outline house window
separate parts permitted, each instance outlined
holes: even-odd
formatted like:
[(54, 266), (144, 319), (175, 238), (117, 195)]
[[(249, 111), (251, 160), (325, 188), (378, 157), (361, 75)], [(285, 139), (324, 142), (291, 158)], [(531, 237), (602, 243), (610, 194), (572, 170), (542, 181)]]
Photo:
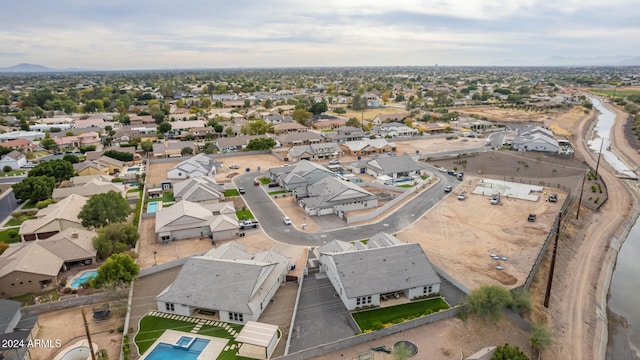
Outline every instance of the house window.
[(433, 289), (432, 290), (432, 285), (428, 285), (430, 286), (425, 286), (423, 289), (423, 294), (426, 295), (431, 294)]
[(173, 311), (175, 311), (175, 307), (173, 303), (165, 303), (166, 312), (167, 311), (175, 312)]
[(243, 320), (243, 314), (241, 313), (234, 313), (230, 312), (229, 315), (230, 320), (241, 322), (245, 322)]
[(367, 296), (363, 297), (358, 297), (356, 300), (356, 305), (359, 306), (367, 305), (371, 304), (372, 300), (372, 297), (370, 296)]

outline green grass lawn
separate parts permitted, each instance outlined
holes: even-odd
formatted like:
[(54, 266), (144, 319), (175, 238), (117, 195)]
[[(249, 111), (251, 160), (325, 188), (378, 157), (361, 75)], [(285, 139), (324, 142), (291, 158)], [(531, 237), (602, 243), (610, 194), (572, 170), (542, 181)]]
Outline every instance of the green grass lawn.
[(406, 188), (410, 188), (414, 186), (415, 185), (405, 184), (401, 184), (403, 185), (399, 185), (396, 187)]
[(162, 197), (154, 198), (149, 198), (146, 203), (155, 202), (162, 202), (164, 203), (169, 202), (173, 202), (175, 201), (174, 194), (171, 192), (164, 192)]
[(16, 239), (17, 240), (11, 241), (9, 237), (9, 232), (12, 231), (18, 231), (19, 229), (15, 228), (17, 229), (8, 229), (0, 232), (0, 242), (9, 243), (15, 243), (20, 241), (20, 237), (18, 235)]
[(25, 221), (30, 219), (34, 219), (37, 217), (33, 216), (20, 216), (17, 218), (11, 218), (6, 224), (6, 226), (16, 226), (20, 225)]
[[(150, 316), (145, 316), (140, 323), (140, 328), (134, 339), (139, 349), (141, 354), (148, 350), (155, 341), (158, 338), (168, 329), (185, 332), (185, 336), (191, 336), (190, 332), (194, 327), (195, 323)], [(235, 344), (233, 336), (226, 330), (220, 327), (208, 325), (203, 325), (198, 334), (220, 338), (229, 340), (229, 345)], [(228, 350), (223, 352), (216, 358), (219, 360), (249, 359), (237, 356), (237, 350)], [(229, 323), (228, 325), (239, 333), (243, 326)]]
[(37, 201), (30, 200), (23, 204), (22, 209), (31, 209), (31, 208), (35, 209), (37, 204)]
[(227, 197), (231, 197), (238, 196), (240, 195), (237, 189), (227, 189), (226, 191), (225, 189), (224, 196)]
[(22, 306), (33, 305), (35, 304), (34, 299), (35, 296), (39, 296), (41, 299), (41, 303), (52, 301), (55, 301), (59, 299), (59, 295), (57, 290), (53, 289), (45, 292), (34, 294), (35, 293), (30, 293), (15, 297), (9, 299), (14, 300), (20, 302)]
[(252, 214), (250, 210), (240, 210), (236, 211), (237, 218), (240, 220), (247, 219), (253, 219), (255, 218), (253, 214)]
[(267, 194), (272, 195), (282, 194), (286, 193), (286, 190), (279, 190), (277, 191), (270, 192)]
[(26, 173), (26, 171), (24, 170), (14, 170), (16, 171), (6, 172), (8, 173), (0, 172), (0, 177), (4, 177), (18, 175), (22, 175)]
[(400, 305), (352, 313), (354, 319), (362, 331), (369, 330), (376, 330), (381, 328), (388, 324), (398, 323), (449, 308), (445, 301), (438, 297), (436, 298), (412, 302)]
[(263, 177), (259, 179), (259, 180), (262, 185), (267, 185), (271, 183), (271, 180), (270, 179), (266, 177)]

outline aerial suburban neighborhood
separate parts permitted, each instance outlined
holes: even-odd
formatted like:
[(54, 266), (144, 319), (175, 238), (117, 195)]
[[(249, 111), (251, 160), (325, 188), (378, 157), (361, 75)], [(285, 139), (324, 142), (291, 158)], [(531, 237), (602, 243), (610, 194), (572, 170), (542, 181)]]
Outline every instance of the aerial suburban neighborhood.
[[(275, 69), (244, 71), (187, 70), (115, 73), (72, 72), (53, 75), (22, 73), (0, 75), (0, 307), (1, 341), (60, 340), (56, 347), (0, 347), (1, 359), (85, 359), (91, 352), (103, 359), (178, 359), (187, 352), (191, 359), (388, 359), (392, 358), (489, 359), (508, 345), (533, 358), (567, 358), (561, 334), (570, 330), (592, 343), (607, 334), (605, 302), (609, 282), (599, 282), (601, 265), (619, 249), (608, 246), (610, 239), (624, 237), (635, 220), (613, 226), (637, 213), (621, 199), (636, 182), (640, 73), (637, 68), (564, 69), (546, 68), (382, 67), (301, 70)], [(624, 136), (613, 143), (593, 127), (605, 111), (612, 115)], [(600, 159), (601, 151), (617, 150), (617, 163)], [(588, 306), (599, 307), (599, 314), (581, 313)], [(611, 228), (591, 228), (597, 222), (610, 224)], [(579, 296), (583, 304), (567, 300)]]

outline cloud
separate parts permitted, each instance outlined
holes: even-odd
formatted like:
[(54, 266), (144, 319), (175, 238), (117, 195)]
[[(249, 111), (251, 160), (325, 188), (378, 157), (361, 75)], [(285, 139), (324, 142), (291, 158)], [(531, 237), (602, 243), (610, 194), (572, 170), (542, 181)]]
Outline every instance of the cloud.
[(552, 2), (537, 0), (405, 0), (401, 2), (362, 0), (328, 0), (318, 3), (283, 0), (241, 0), (230, 2), (197, 0), (186, 2), (159, 0), (152, 3), (117, 0), (94, 2), (79, 0), (34, 0), (27, 2), (14, 1), (3, 5), (3, 22), (0, 26), (0, 39), (4, 52), (0, 54), (0, 66), (12, 65), (16, 62), (40, 63), (52, 67), (78, 67), (107, 69), (183, 67), (391, 65), (419, 65), (427, 63), (482, 64), (499, 57), (518, 58), (561, 56), (585, 56), (599, 49), (618, 54), (640, 55), (636, 45), (640, 28), (637, 21), (640, 11), (633, 0), (565, 0)]

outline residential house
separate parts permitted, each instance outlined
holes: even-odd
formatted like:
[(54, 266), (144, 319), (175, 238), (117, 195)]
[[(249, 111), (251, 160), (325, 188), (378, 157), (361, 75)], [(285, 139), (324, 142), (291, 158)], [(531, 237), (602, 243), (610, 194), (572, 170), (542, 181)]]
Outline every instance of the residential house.
[(360, 140), (366, 138), (366, 135), (362, 129), (354, 127), (348, 126), (341, 126), (334, 130), (335, 131), (326, 132), (322, 134), (327, 140), (327, 141), (341, 143), (352, 141)]
[(185, 200), (197, 203), (217, 203), (224, 199), (225, 188), (215, 182), (214, 178), (203, 176), (192, 178), (175, 184), (173, 187), (175, 201)]
[(222, 164), (213, 160), (213, 159), (202, 153), (197, 155), (190, 157), (171, 168), (167, 172), (167, 179), (183, 179), (194, 178), (202, 176), (212, 176), (216, 174), (216, 168), (222, 167)]
[(338, 128), (338, 127), (345, 126), (346, 122), (346, 120), (342, 119), (328, 119), (324, 120), (319, 120), (312, 123), (312, 127), (318, 130), (326, 130)]
[(0, 359), (11, 360), (31, 360), (30, 346), (9, 346), (13, 344), (19, 345), (22, 344), (34, 344), (39, 329), (38, 316), (34, 315), (23, 316), (20, 308), (22, 304), (18, 301), (4, 299), (0, 299), (0, 343), (6, 345), (0, 348)]
[(19, 233), (21, 237), (22, 241), (30, 241), (38, 239), (42, 240), (47, 239), (58, 233), (70, 228), (77, 229), (84, 229), (78, 216), (82, 208), (89, 199), (80, 195), (73, 194), (58, 202), (38, 211), (36, 218), (24, 221), (20, 226)]
[(378, 207), (378, 197), (362, 188), (354, 183), (333, 177), (326, 177), (322, 179), (295, 190), (295, 196), (299, 204), (309, 216), (318, 216), (330, 214), (335, 214), (342, 217), (345, 212)]
[(426, 170), (410, 156), (405, 154), (401, 156), (381, 156), (366, 162), (366, 173), (367, 173), (377, 178), (384, 178), (390, 180), (393, 184), (393, 181), (409, 177), (414, 178), (421, 176)]
[(338, 144), (334, 143), (317, 143), (306, 145), (294, 146), (288, 151), (287, 156), (289, 161), (296, 162), (303, 160), (314, 160), (335, 159), (344, 154), (344, 152)]
[(65, 131), (71, 129), (73, 125), (73, 119), (68, 117), (59, 118), (47, 118), (39, 119), (36, 123), (29, 126), (30, 130), (37, 131), (41, 131), (43, 132), (50, 131), (55, 128)]
[(79, 163), (73, 164), (74, 169), (79, 176), (104, 175), (109, 175), (109, 167), (104, 165), (95, 160), (85, 161)]
[(285, 190), (290, 191), (303, 187), (329, 176), (333, 176), (333, 172), (332, 172), (323, 166), (307, 160), (300, 160), (297, 164), (289, 166), (269, 169), (269, 175), (272, 180), (278, 182)]
[(12, 150), (12, 151), (4, 155), (0, 160), (0, 169), (2, 169), (6, 166), (10, 166), (13, 171), (19, 169), (24, 166), (27, 161), (25, 154), (22, 153), (16, 150)]
[(194, 154), (198, 149), (193, 142), (189, 141), (184, 141), (168, 140), (161, 142), (157, 143), (153, 143), (153, 156), (156, 158), (161, 158), (178, 157), (182, 156), (182, 148), (191, 148)]
[(68, 136), (54, 137), (54, 139), (59, 148), (78, 148), (82, 146), (94, 145), (98, 145), (102, 142), (99, 134), (95, 132), (91, 131), (92, 132), (82, 133), (76, 136)]
[(116, 183), (109, 181), (105, 181), (98, 177), (102, 176), (104, 175), (97, 175), (97, 177), (87, 182), (77, 185), (72, 182), (70, 182), (72, 186), (64, 187), (60, 187), (53, 190), (52, 197), (54, 200), (59, 201), (73, 194), (75, 194), (89, 198), (94, 195), (108, 193), (109, 191), (113, 191), (124, 197), (126, 196), (126, 190), (124, 184), (120, 183)]
[(26, 139), (17, 139), (15, 140), (11, 140), (1, 143), (0, 142), (1, 146), (15, 150), (19, 150), (22, 152), (31, 152), (35, 150), (38, 146), (31, 141)]
[(436, 294), (440, 291), (440, 280), (420, 245), (416, 243), (401, 243), (396, 240), (393, 244), (389, 244), (391, 235), (382, 233), (371, 237), (385, 237), (384, 246), (378, 246), (376, 241), (351, 247), (328, 244), (318, 249), (322, 266), (322, 271), (326, 273), (336, 292), (348, 310), (371, 306), (380, 306), (382, 301), (393, 297), (402, 296), (410, 300)]
[(207, 125), (205, 121), (203, 120), (188, 120), (186, 121), (174, 121), (170, 122), (172, 131), (174, 131), (179, 132), (197, 128), (203, 128)]
[(75, 265), (90, 265), (96, 261), (96, 251), (93, 246), (92, 240), (97, 234), (93, 231), (84, 229), (68, 228), (46, 239), (13, 244), (0, 256), (0, 295), (4, 297), (16, 296), (31, 293), (39, 293), (47, 289), (55, 288), (58, 284), (58, 274)]
[(282, 134), (276, 137), (276, 141), (283, 147), (289, 147), (301, 145), (313, 144), (320, 143), (324, 141), (324, 139), (321, 135), (314, 132), (294, 132), (292, 133)]
[(99, 158), (95, 160), (99, 165), (108, 169), (108, 174), (110, 175), (117, 174), (121, 173), (126, 165), (126, 163), (116, 159), (104, 155)]
[(396, 122), (389, 123), (383, 123), (379, 125), (373, 126), (370, 131), (373, 135), (384, 137), (409, 137), (417, 135), (419, 131), (417, 129), (407, 126), (402, 123)]
[(283, 123), (279, 123), (275, 125), (274, 126), (274, 132), (275, 134), (279, 134), (297, 132), (304, 132), (309, 131), (307, 127), (297, 122), (287, 122)]
[(255, 139), (264, 138), (270, 137), (266, 135), (242, 135), (240, 136), (230, 137), (226, 137), (218, 138), (215, 143), (217, 148), (221, 152), (232, 152), (241, 150), (245, 148), (251, 140)]
[(239, 233), (239, 225), (237, 217), (233, 214), (226, 214), (214, 215), (212, 211), (203, 205), (189, 201), (182, 200), (169, 207), (163, 209), (156, 212), (156, 220), (155, 231), (158, 242), (162, 243), (166, 243), (170, 241), (200, 237), (208, 237), (215, 240), (227, 240), (235, 238)]
[(382, 123), (389, 122), (401, 122), (412, 115), (408, 114), (410, 113), (394, 113), (384, 114), (380, 113), (382, 114), (377, 114), (372, 121), (374, 125), (381, 125)]
[(0, 133), (0, 144), (12, 140), (21, 139), (25, 139), (31, 141), (37, 140), (44, 139), (46, 134), (44, 132), (36, 131), (25, 131), (19, 130), (21, 131), (16, 131), (5, 133)]
[(218, 312), (220, 321), (242, 324), (252, 321), (257, 321), (271, 302), (280, 286), (284, 283), (290, 264), (290, 259), (272, 250), (255, 254), (247, 252), (245, 246), (230, 242), (211, 250), (203, 256), (195, 256), (188, 259), (181, 269), (173, 283), (156, 297), (158, 311), (186, 316), (197, 316), (199, 311)]
[(136, 125), (138, 126), (127, 125), (120, 127), (112, 137), (112, 144), (125, 144), (129, 143), (134, 140), (140, 141), (149, 140), (153, 141), (156, 140), (157, 132), (157, 126), (154, 124), (149, 124), (145, 125)]
[(512, 150), (523, 151), (534, 151), (558, 153), (560, 149), (558, 142), (555, 138), (552, 131), (539, 126), (538, 126), (533, 129), (520, 134), (520, 135), (513, 139), (511, 146)]
[(362, 139), (364, 140), (351, 141), (341, 144), (341, 147), (347, 155), (359, 156), (375, 154), (392, 153), (396, 151), (396, 144), (392, 142), (389, 142), (385, 139)]
[(196, 138), (197, 139), (204, 139), (208, 137), (212, 138), (216, 136), (216, 133), (214, 127), (208, 126), (206, 127), (196, 127), (192, 128), (187, 132), (182, 134), (184, 139), (184, 136), (190, 135)]
[(115, 126), (114, 122), (106, 121), (102, 118), (87, 118), (89, 119), (75, 120), (73, 126), (73, 127), (77, 129), (95, 128), (103, 130), (105, 127), (110, 126), (113, 128)]
[(150, 115), (145, 115), (141, 116), (135, 115), (130, 116), (130, 120), (129, 124), (133, 126), (143, 125), (148, 124), (156, 124), (156, 122), (154, 118)]
[(278, 114), (276, 115), (268, 115), (264, 117), (264, 123), (276, 125), (283, 124), (295, 123), (295, 122), (292, 117), (293, 116), (285, 115)]

